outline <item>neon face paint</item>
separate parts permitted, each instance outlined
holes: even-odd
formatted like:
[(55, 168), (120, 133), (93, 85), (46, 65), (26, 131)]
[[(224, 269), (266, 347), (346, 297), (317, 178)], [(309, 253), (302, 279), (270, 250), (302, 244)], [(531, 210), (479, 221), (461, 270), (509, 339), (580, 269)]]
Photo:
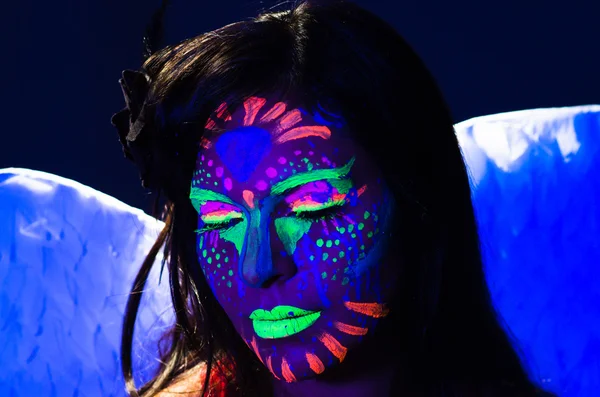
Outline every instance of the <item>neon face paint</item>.
[(395, 287), (398, 267), (388, 253), (388, 241), (395, 204), (375, 164), (353, 139), (342, 118), (322, 109), (305, 109), (289, 101), (252, 97), (236, 109), (221, 104), (207, 123), (191, 185), (190, 199), (198, 214), (197, 245), (198, 261), (209, 285), (240, 335), (276, 378), (290, 382), (318, 375), (343, 361), (389, 310), (385, 305)]
[(258, 309), (252, 312), (249, 318), (252, 320), (254, 329), (258, 336), (265, 339), (271, 339), (284, 338), (298, 333), (313, 325), (320, 316), (320, 311), (313, 312), (290, 306), (275, 306), (270, 312), (263, 309)]

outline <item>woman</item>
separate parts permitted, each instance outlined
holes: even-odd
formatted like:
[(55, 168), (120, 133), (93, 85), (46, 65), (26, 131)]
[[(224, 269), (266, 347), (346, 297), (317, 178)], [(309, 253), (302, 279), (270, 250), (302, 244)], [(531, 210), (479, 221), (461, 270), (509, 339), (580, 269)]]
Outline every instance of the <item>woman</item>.
[[(137, 162), (144, 186), (166, 197), (165, 227), (141, 269), (130, 297), (123, 333), (122, 364), (130, 395), (176, 395), (321, 396), (339, 393), (350, 396), (534, 396), (543, 393), (530, 380), (491, 303), (484, 276), (467, 175), (453, 129), (452, 119), (434, 80), (415, 53), (386, 22), (351, 3), (307, 1), (285, 11), (263, 14), (253, 20), (235, 23), (150, 54), (140, 72), (125, 71), (122, 82), (128, 108), (114, 116), (127, 157)], [(134, 385), (131, 364), (133, 324), (148, 271), (164, 243), (177, 323), (170, 334), (158, 375), (139, 390)]]

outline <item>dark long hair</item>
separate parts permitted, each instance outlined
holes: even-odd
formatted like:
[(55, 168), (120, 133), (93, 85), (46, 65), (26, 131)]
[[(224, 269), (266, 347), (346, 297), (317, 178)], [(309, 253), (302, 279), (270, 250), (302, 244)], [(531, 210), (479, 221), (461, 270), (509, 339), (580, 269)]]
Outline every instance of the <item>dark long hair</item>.
[[(236, 374), (230, 385), (241, 396), (271, 396), (269, 374), (237, 334), (202, 276), (195, 250), (196, 215), (188, 197), (199, 142), (208, 116), (226, 98), (244, 99), (265, 92), (300, 92), (308, 105), (328, 97), (347, 120), (357, 142), (376, 159), (396, 199), (401, 220), (397, 224), (397, 246), (401, 247), (397, 265), (402, 266), (402, 281), (395, 300), (396, 324), (389, 325), (398, 341), (399, 360), (405, 363), (397, 391), (422, 396), (467, 396), (536, 395), (536, 386), (530, 381), (512, 341), (494, 309), (485, 279), (467, 174), (453, 128), (453, 121), (437, 85), (424, 64), (404, 40), (385, 21), (348, 1), (310, 1), (294, 4), (291, 9), (266, 13), (169, 46), (151, 55), (141, 68), (151, 79), (146, 103), (153, 105), (157, 144), (153, 145), (154, 172), (160, 175), (157, 191), (165, 196), (165, 227), (141, 268), (130, 296), (124, 321), (121, 357), (128, 392), (132, 395), (152, 396), (180, 374), (203, 361), (209, 373), (215, 370), (215, 357), (225, 355), (235, 362)], [(134, 384), (131, 364), (133, 329), (144, 283), (159, 251), (164, 245), (176, 321), (157, 376), (137, 391)]]

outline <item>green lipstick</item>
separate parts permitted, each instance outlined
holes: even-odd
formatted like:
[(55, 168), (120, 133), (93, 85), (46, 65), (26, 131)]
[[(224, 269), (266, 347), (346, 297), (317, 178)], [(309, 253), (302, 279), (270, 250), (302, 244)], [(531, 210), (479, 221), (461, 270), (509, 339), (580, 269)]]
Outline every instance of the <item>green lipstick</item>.
[(260, 309), (253, 311), (249, 317), (252, 321), (255, 332), (260, 338), (267, 339), (273, 339), (282, 338), (296, 334), (306, 329), (315, 323), (320, 316), (321, 311), (309, 311), (292, 306), (283, 305), (274, 307), (271, 311)]

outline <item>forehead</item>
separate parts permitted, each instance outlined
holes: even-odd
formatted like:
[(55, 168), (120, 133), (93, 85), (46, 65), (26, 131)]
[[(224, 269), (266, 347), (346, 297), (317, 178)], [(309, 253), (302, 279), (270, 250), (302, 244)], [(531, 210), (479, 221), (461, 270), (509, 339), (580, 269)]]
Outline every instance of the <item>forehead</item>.
[(339, 116), (320, 106), (310, 109), (295, 105), (291, 102), (259, 97), (251, 97), (231, 113), (226, 102), (219, 106), (207, 123), (198, 158), (193, 182), (195, 186), (227, 193), (243, 189), (259, 193), (290, 176), (325, 169), (335, 169), (347, 164), (354, 155), (354, 145), (347, 132), (344, 120)]

